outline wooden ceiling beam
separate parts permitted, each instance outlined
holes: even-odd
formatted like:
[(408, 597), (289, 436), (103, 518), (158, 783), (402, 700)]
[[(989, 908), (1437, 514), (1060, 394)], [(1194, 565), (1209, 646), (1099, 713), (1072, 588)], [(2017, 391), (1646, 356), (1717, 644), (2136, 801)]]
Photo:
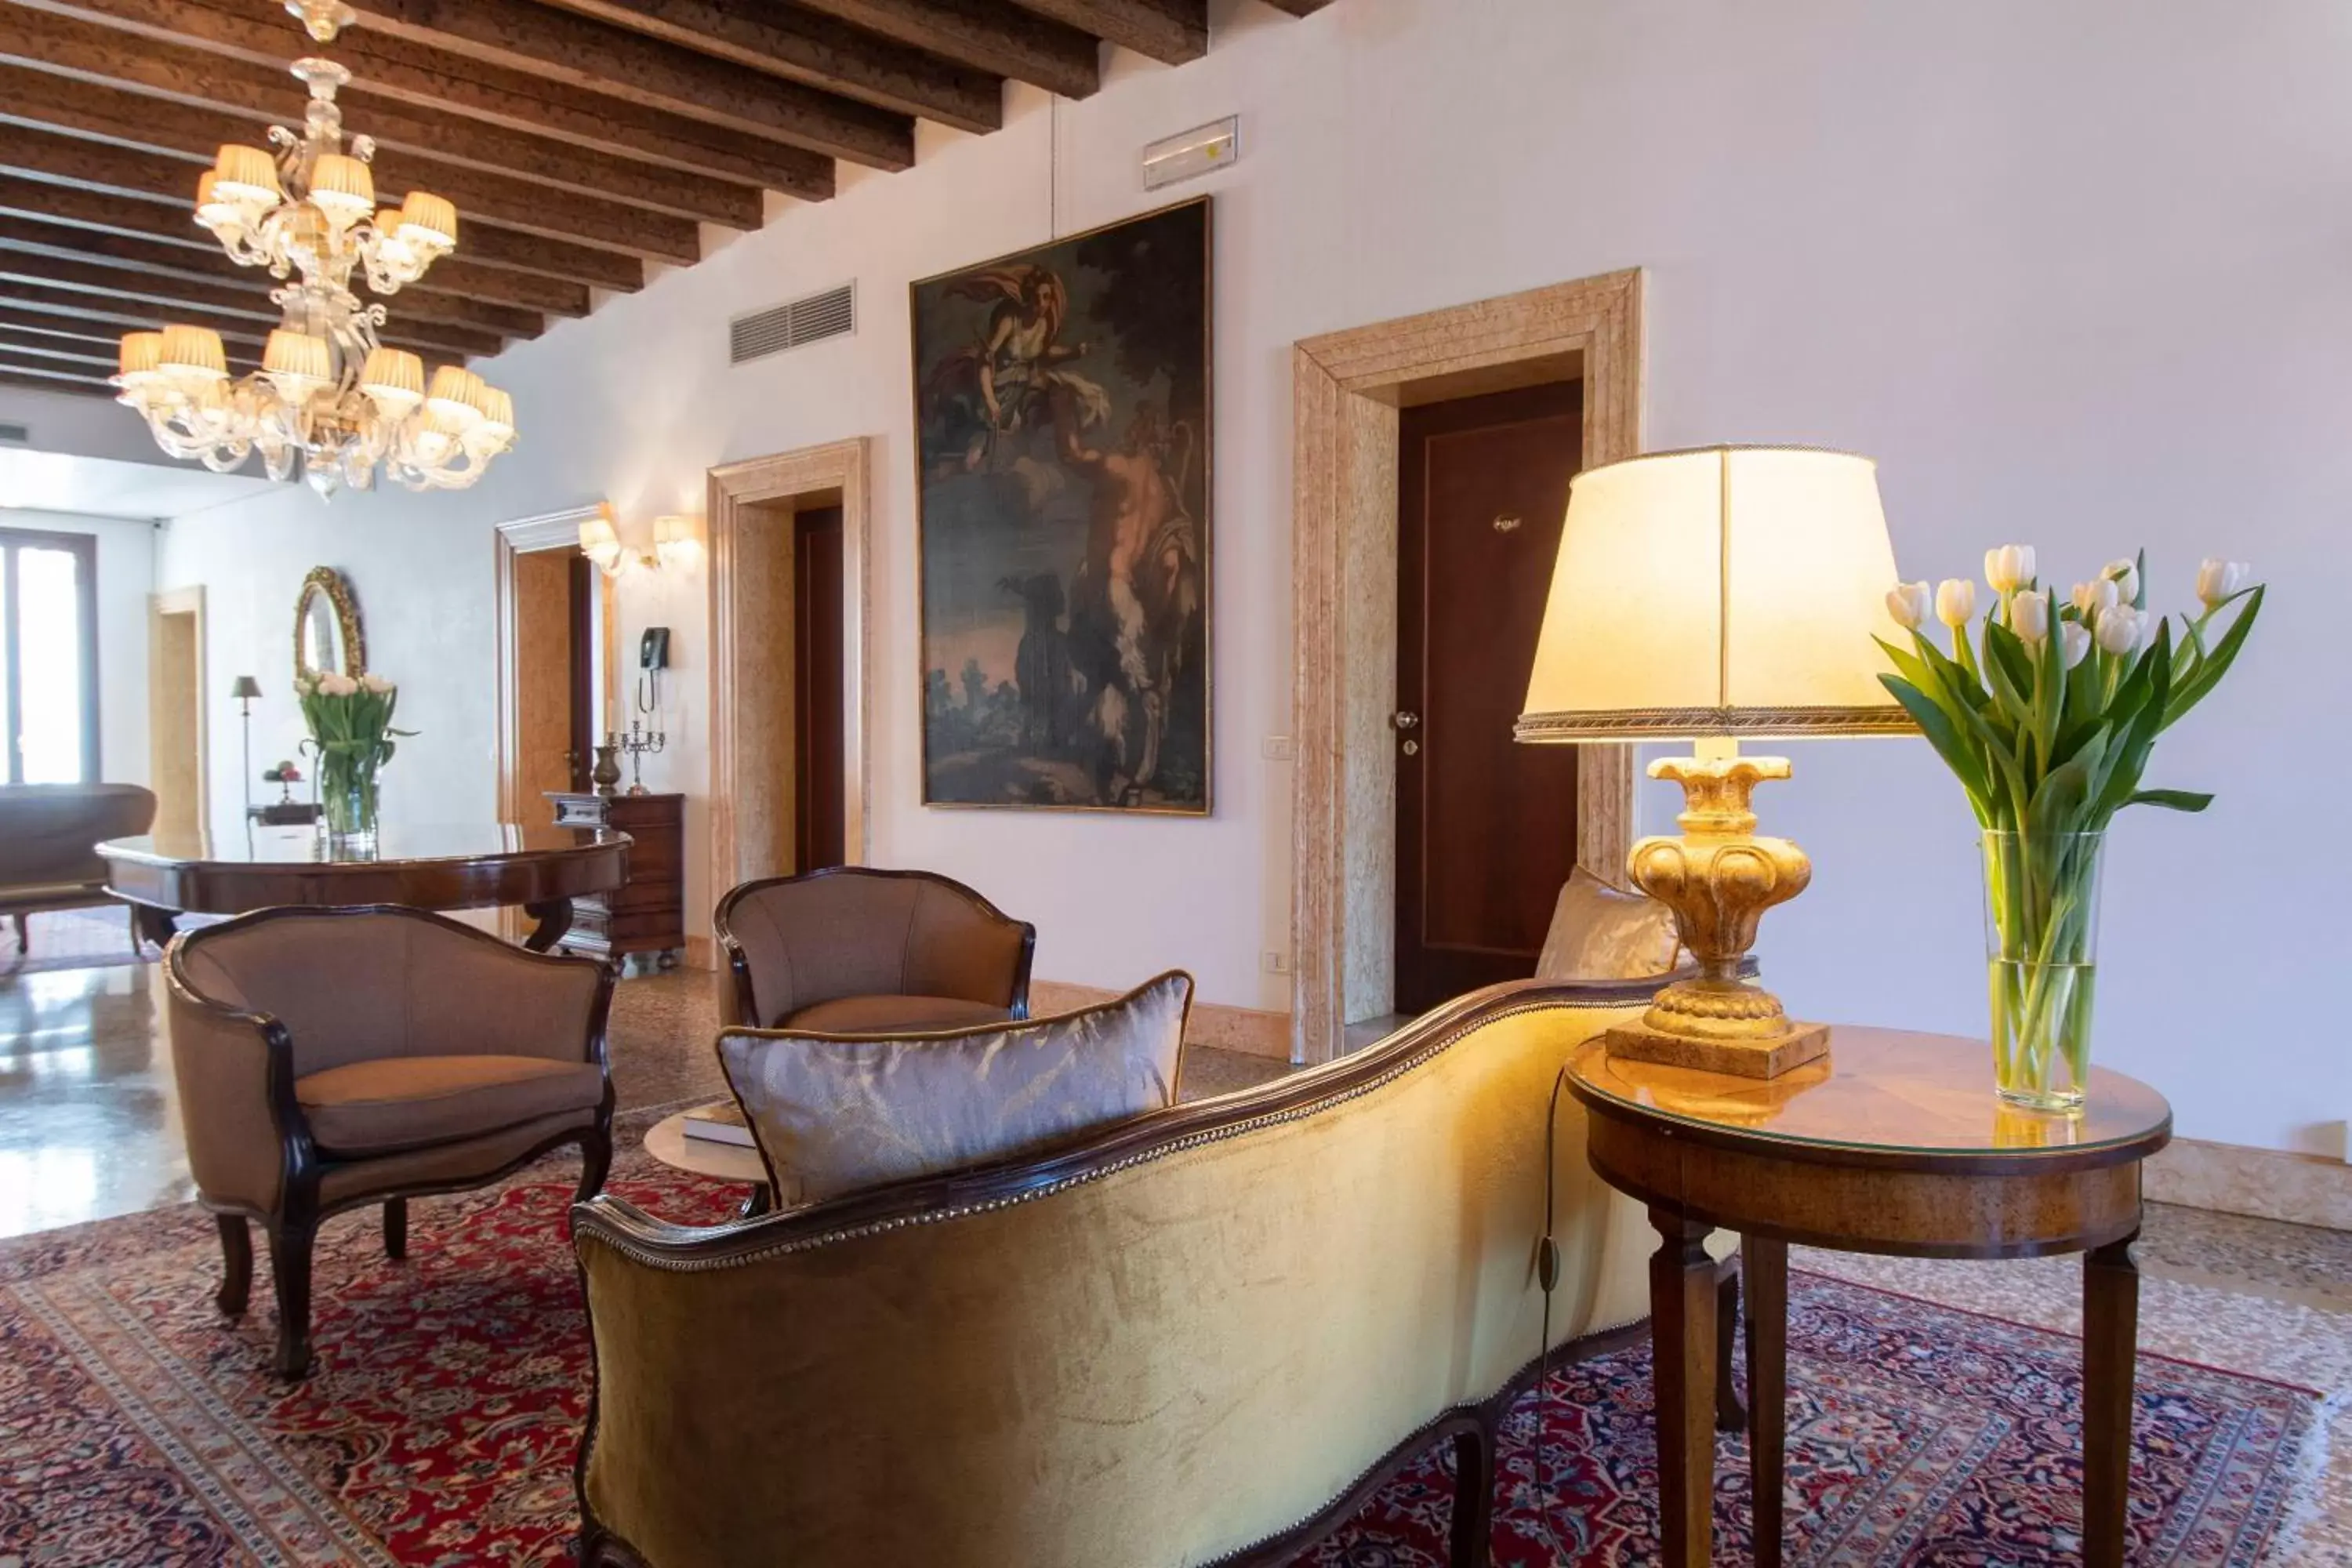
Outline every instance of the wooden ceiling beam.
[(1092, 34), (1097, 37), (1168, 64), (1181, 64), (1203, 57), (1208, 47), (1207, 0), (1013, 0), (1021, 8)]
[(520, 0), (371, 0), (359, 13), (360, 28), (440, 51), (542, 77), (577, 89), (786, 142), (854, 163), (893, 172), (912, 165), (913, 136), (911, 117), (808, 88), (750, 68)]
[[(152, 100), (20, 67), (0, 67), (0, 100), (16, 123), (0, 124), (0, 166), (80, 184), (157, 196), (178, 195), (192, 202), (197, 179), (222, 142), (253, 140), (249, 121), (187, 105), (152, 113)], [(699, 258), (699, 230), (687, 220), (455, 166), (430, 167), (406, 155), (381, 150), (373, 164), (381, 196), (389, 204), (409, 188), (426, 187), (456, 203), (467, 229), (482, 223), (686, 266)]]
[[(508, 230), (476, 226), (466, 228), (460, 256), (439, 262), (429, 278), (437, 283), (454, 261), (468, 282), (497, 273), (499, 291), (484, 296), (565, 314), (582, 285), (632, 290), (643, 284), (643, 265), (633, 258), (583, 247), (571, 247)], [(217, 252), (217, 242), (194, 224), (189, 198), (180, 194), (153, 196), (56, 183), (0, 172), (0, 211), (45, 222), (139, 237)], [(518, 280), (527, 286), (545, 282), (562, 292), (563, 308), (536, 304), (531, 297), (509, 299), (507, 286)], [(511, 258), (499, 254), (509, 247), (516, 253)]]
[[(0, 313), (11, 318), (80, 323), (104, 331), (115, 343), (124, 331), (160, 329), (168, 321), (207, 327), (220, 334), (231, 357), (257, 360), (269, 329), (277, 323), (178, 306), (164, 308), (149, 302), (0, 279)], [(387, 328), (382, 339), (386, 345), (410, 350), (433, 362), (447, 361), (467, 353), (442, 342), (419, 339), (402, 332), (397, 322)]]
[[(976, 133), (999, 130), (1003, 124), (1002, 77), (868, 33), (798, 6), (779, 5), (769, 0), (548, 0), (570, 13), (808, 86)], [(372, 4), (395, 4), (402, 0), (372, 0)]]
[[(758, 228), (764, 212), (760, 187), (667, 168), (455, 115), (433, 115), (397, 101), (353, 102), (346, 124), (385, 146), (431, 161), (509, 174), (686, 217), (742, 229)], [(0, 30), (0, 58), (172, 101), (249, 115), (260, 123), (301, 126), (308, 95), (285, 68), (17, 5), (5, 9), (8, 26)]]
[[(45, 255), (62, 259), (87, 259), (136, 270), (268, 291), (280, 284), (263, 268), (241, 267), (216, 247), (209, 251), (147, 238), (47, 224), (0, 214), (0, 249)], [(446, 262), (436, 266), (426, 280), (439, 286), (408, 285), (391, 296), (373, 296), (362, 288), (359, 297), (383, 299), (391, 311), (420, 319), (478, 327), (510, 338), (531, 338), (545, 330), (543, 312), (485, 299), (454, 287), (441, 274)], [(585, 289), (580, 289), (580, 314), (585, 314)], [(491, 277), (520, 279), (526, 275), (492, 273)]]
[(192, 309), (163, 310), (136, 301), (112, 301), (101, 296), (0, 281), (0, 314), (15, 320), (78, 323), (107, 333), (113, 342), (129, 331), (160, 328), (167, 320), (207, 327), (217, 332), (234, 353), (244, 343), (254, 356), (259, 354), (272, 323), (238, 317), (219, 316)]
[[(142, 312), (156, 319), (184, 320), (191, 310), (207, 318), (197, 324), (215, 326), (222, 321), (246, 323), (249, 331), (264, 334), (281, 321), (281, 312), (261, 293), (247, 289), (224, 287), (156, 274), (130, 271), (94, 260), (70, 261), (26, 252), (0, 250), (0, 294), (32, 303), (67, 304), (84, 301), (83, 308)], [(404, 314), (386, 329), (385, 341), (401, 340), (401, 346), (426, 346), (436, 354), (494, 355), (504, 346), (499, 334)]]
[(45, 341), (97, 344), (112, 353), (118, 342), (121, 330), (110, 329), (104, 323), (79, 318), (61, 316), (13, 305), (0, 305), (0, 331), (28, 341), (37, 338)]
[(113, 399), (116, 391), (102, 378), (87, 377), (68, 372), (47, 372), (0, 366), (0, 386)]
[[(355, 125), (374, 101), (405, 104), (435, 115), (453, 115), (627, 158), (813, 200), (829, 199), (835, 190), (834, 160), (821, 153), (660, 110), (385, 37), (354, 30), (339, 37), (332, 53), (356, 78), (342, 96)], [(33, 8), (58, 12), (134, 34), (282, 70), (308, 43), (286, 20), (239, 0), (0, 0), (0, 15)]]
[[(121, 249), (108, 242), (124, 240), (152, 247), (143, 259), (205, 271), (207, 260), (235, 268), (215, 239), (194, 225), (186, 206), (50, 184), (0, 173), (0, 222), (10, 216), (55, 226), (47, 243), (79, 251), (140, 257), (140, 251)], [(409, 288), (426, 292), (459, 293), (544, 314), (575, 317), (585, 315), (591, 300), (585, 284), (530, 273), (491, 268), (454, 257), (437, 262), (424, 282)]]
[(800, 10), (816, 12), (998, 77), (1022, 81), (1070, 99), (1089, 97), (1100, 89), (1099, 39), (1079, 29), (1006, 5), (1000, 0), (794, 0)]

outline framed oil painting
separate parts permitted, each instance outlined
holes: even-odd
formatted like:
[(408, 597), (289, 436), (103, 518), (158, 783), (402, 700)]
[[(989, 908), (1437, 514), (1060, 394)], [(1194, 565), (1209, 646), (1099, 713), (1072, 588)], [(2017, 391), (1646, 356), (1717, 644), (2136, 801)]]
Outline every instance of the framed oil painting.
[(925, 804), (1207, 815), (1211, 801), (1210, 679), (1211, 220), (1205, 197), (911, 286), (918, 429)]

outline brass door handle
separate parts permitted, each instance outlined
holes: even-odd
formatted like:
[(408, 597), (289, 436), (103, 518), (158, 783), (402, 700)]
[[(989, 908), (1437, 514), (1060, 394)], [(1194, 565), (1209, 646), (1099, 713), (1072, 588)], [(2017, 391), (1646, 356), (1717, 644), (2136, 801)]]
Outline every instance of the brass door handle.
[(1411, 731), (1419, 725), (1421, 718), (1418, 714), (1409, 710), (1399, 710), (1391, 714), (1390, 721), (1392, 727), (1400, 732)]

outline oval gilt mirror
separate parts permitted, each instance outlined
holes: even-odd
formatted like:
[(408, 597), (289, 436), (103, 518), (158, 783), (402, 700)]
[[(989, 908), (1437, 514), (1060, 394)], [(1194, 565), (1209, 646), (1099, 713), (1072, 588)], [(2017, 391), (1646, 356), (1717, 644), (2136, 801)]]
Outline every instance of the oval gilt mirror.
[(297, 604), (295, 632), (295, 673), (298, 678), (314, 680), (322, 673), (332, 672), (354, 678), (365, 672), (365, 644), (359, 613), (346, 580), (334, 568), (316, 567), (305, 578)]

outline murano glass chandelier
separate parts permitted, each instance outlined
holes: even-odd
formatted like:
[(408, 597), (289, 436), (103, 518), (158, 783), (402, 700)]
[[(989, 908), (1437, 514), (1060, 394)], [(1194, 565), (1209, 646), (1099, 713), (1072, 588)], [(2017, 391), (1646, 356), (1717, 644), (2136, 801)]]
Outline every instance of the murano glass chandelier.
[[(379, 342), (388, 313), (381, 301), (363, 306), (351, 289), (355, 272), (376, 295), (393, 295), (457, 247), (457, 210), (444, 197), (412, 190), (397, 208), (376, 209), (368, 137), (354, 135), (346, 153), (337, 92), (352, 73), (326, 58), (303, 58), (290, 68), (310, 93), (303, 131), (272, 125), (268, 139), (278, 151), (227, 144), (198, 182), (194, 217), (239, 265), (265, 268), (284, 284), (268, 296), (283, 311), (282, 325), (268, 334), (260, 372), (231, 379), (220, 334), (205, 327), (175, 324), (122, 336), (118, 399), (142, 415), (164, 452), (227, 473), (257, 449), (271, 478), (288, 478), (299, 457), (310, 482), (323, 496), (343, 487), (372, 489), (377, 466), (410, 489), (467, 488), (517, 439), (510, 397), (457, 363), (426, 369), (417, 354)], [(329, 44), (353, 16), (339, 0), (287, 0), (315, 41)]]

